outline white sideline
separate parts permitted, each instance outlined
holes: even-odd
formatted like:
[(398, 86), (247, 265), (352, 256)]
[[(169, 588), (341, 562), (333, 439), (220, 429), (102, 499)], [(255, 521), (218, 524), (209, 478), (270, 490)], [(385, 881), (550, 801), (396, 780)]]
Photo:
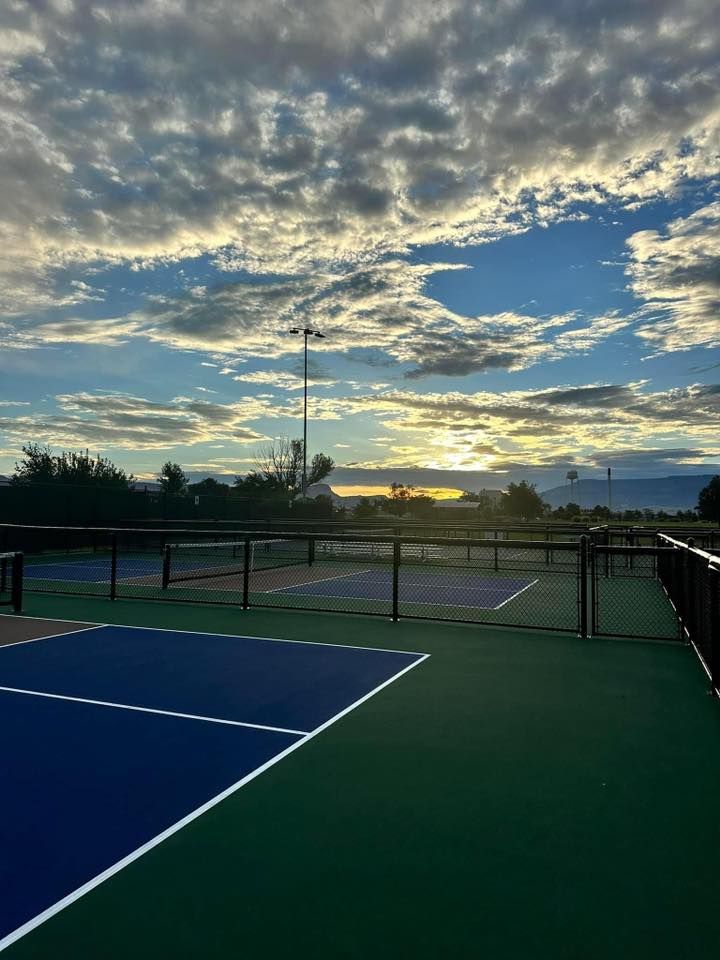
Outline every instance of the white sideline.
[(420, 654), (417, 659), (312, 731), (240, 780), (212, 798), (138, 848), (7, 935), (0, 942), (0, 952), (9, 946), (117, 873), (250, 782), (376, 694), (391, 683), (429, 657), (429, 654)]
[[(229, 639), (246, 639), (270, 642), (292, 643), (305, 645), (339, 647), (347, 649), (352, 649), (393, 653), (424, 657), (430, 655), (420, 651), (373, 647), (356, 645), (273, 637), (266, 637), (253, 635), (221, 633), (195, 630), (145, 626), (117, 623), (94, 623), (77, 620), (67, 620), (59, 618), (36, 617), (23, 615), (0, 614), (0, 624), (3, 616), (11, 616), (26, 620), (51, 620), (58, 623), (88, 623), (88, 627), (81, 630), (69, 631), (65, 633), (55, 634), (9, 644), (0, 645), (0, 650), (5, 646), (14, 646), (20, 643), (32, 642), (36, 640), (55, 639), (81, 632), (86, 629), (98, 629), (108, 627), (117, 627), (126, 629), (191, 634)], [(237, 607), (237, 614), (242, 615), (248, 612)], [(266, 613), (265, 609), (260, 608), (260, 612)], [(257, 612), (259, 608), (255, 608), (253, 612)]]

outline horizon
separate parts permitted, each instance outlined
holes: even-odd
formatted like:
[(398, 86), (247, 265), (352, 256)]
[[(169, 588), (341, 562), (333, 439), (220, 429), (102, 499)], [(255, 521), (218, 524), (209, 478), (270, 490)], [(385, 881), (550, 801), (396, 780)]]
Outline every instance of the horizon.
[(373, 489), (393, 479), (440, 491), (502, 487), (523, 479), (550, 490), (572, 469), (587, 478), (611, 468), (616, 479), (720, 473), (719, 309), (720, 305), (720, 39), (712, 1), (622, 7), (607, 0), (573, 13), (562, 0), (480, 6), (459, 0), (364, 7), (339, 0), (294, 5), (217, 3), (199, 19), (194, 5), (182, 0), (171, 7), (121, 2), (88, 12), (73, 2), (0, 11), (5, 43), (5, 150), (0, 161), (4, 203), (0, 220), (0, 473), (10, 474), (25, 442), (49, 443), (55, 450), (88, 448), (144, 479), (170, 459), (192, 474), (246, 474), (261, 444), (302, 434), (303, 341), (288, 331), (310, 325), (327, 338), (309, 343), (309, 452), (332, 455), (340, 485)]

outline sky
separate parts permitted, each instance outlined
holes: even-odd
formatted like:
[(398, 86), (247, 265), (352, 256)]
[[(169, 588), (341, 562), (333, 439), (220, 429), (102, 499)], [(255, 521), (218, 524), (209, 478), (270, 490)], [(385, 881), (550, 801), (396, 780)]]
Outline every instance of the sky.
[(142, 0), (95, 3), (78, 0), (7, 0), (0, 8), (0, 472), (11, 473), (25, 442), (49, 443), (55, 450), (87, 448), (148, 479), (170, 458), (194, 476), (246, 473), (264, 444), (302, 434), (302, 341), (289, 328), (309, 325), (327, 337), (310, 341), (309, 453), (322, 449), (338, 463), (330, 482), (338, 492), (379, 491), (393, 480), (444, 490), (495, 488), (526, 478), (543, 490), (563, 482), (569, 468), (585, 476), (647, 477), (720, 471), (720, 38), (717, 0), (386, 0)]

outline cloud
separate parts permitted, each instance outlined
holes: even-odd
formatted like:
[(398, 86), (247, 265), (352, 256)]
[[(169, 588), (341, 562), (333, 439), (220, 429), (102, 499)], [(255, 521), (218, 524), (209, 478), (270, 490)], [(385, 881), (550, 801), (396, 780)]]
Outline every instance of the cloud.
[(222, 439), (242, 444), (257, 442), (267, 438), (246, 424), (258, 411), (242, 401), (234, 404), (224, 405), (194, 399), (180, 398), (164, 403), (121, 394), (100, 394), (78, 393), (56, 397), (58, 413), (29, 413), (14, 417), (0, 417), (0, 432), (20, 443), (30, 440), (67, 447), (94, 446), (145, 450), (195, 444)]
[[(233, 380), (241, 383), (264, 384), (288, 391), (303, 390), (305, 381), (304, 377), (293, 373), (282, 371), (257, 371), (234, 376)], [(339, 381), (324, 377), (313, 376), (309, 374), (307, 382), (313, 386), (330, 386), (334, 385)]]
[[(398, 390), (358, 397), (317, 399), (314, 404), (327, 415), (329, 407), (346, 415), (370, 412), (379, 424), (393, 431), (397, 438), (382, 457), (351, 464), (355, 467), (377, 468), (396, 466), (499, 472), (533, 469), (544, 471), (579, 466), (635, 465), (644, 469), (704, 465), (717, 456), (717, 437), (720, 432), (720, 385), (697, 385), (653, 392), (645, 381), (622, 385), (602, 384), (497, 393), (483, 391), (468, 395), (457, 392), (419, 394)], [(632, 461), (628, 450), (636, 451)]]
[(701, 208), (686, 218), (679, 218), (668, 224), (664, 233), (652, 230), (641, 231), (632, 235), (627, 242), (631, 256), (627, 271), (633, 293), (644, 301), (640, 314), (642, 322), (636, 333), (657, 353), (703, 347), (708, 349), (720, 347), (720, 201)]
[[(25, 329), (24, 345), (72, 342), (118, 345), (132, 338), (143, 338), (177, 349), (211, 352), (226, 361), (219, 374), (235, 373), (232, 367), (247, 357), (273, 359), (297, 355), (298, 341), (287, 332), (292, 324), (313, 323), (328, 339), (312, 343), (310, 378), (313, 383), (330, 385), (333, 381), (312, 358), (330, 350), (364, 362), (399, 364), (410, 381), (432, 375), (461, 376), (496, 369), (520, 370), (541, 362), (587, 352), (603, 339), (623, 328), (629, 321), (615, 315), (584, 318), (572, 313), (543, 317), (506, 312), (493, 315), (466, 316), (451, 310), (425, 293), (426, 284), (437, 272), (466, 269), (461, 265), (438, 263), (411, 264), (395, 258), (334, 274), (325, 272), (269, 283), (236, 283), (161, 298), (126, 317), (99, 321), (71, 319), (41, 324)], [(302, 387), (299, 370), (294, 373), (267, 371), (236, 374), (236, 381), (269, 384), (290, 390)]]
[[(630, 208), (717, 173), (719, 38), (714, 0), (654, 0), (653, 4), (573, 4), (557, 0), (480, 4), (459, 0), (379, 0), (371, 5), (341, 0), (244, 0), (219, 0), (199, 12), (195, 0), (118, 2), (104, 7), (65, 3), (4, 5), (0, 18), (3, 40), (0, 116), (2, 218), (0, 222), (0, 301), (9, 315), (98, 295), (69, 284), (85, 280), (83, 269), (123, 262), (144, 268), (210, 252), (223, 268), (301, 276), (316, 268), (372, 262), (420, 243), (481, 243), (562, 219), (576, 219), (601, 204)], [(216, 339), (230, 336), (217, 319)]]
[[(646, 380), (626, 384), (590, 384), (535, 390), (415, 393), (411, 389), (313, 396), (313, 421), (341, 422), (343, 431), (335, 446), (353, 458), (340, 466), (369, 469), (430, 469), (480, 472), (499, 481), (504, 474), (541, 474), (570, 468), (597, 469), (608, 466), (645, 472), (710, 468), (720, 455), (717, 439), (720, 434), (720, 385), (702, 384), (655, 391)], [(120, 393), (79, 393), (57, 395), (54, 409), (45, 406), (39, 411), (22, 408), (0, 418), (0, 434), (13, 445), (32, 439), (66, 447), (119, 448), (146, 450), (211, 444), (229, 447), (226, 457), (211, 457), (208, 463), (236, 465), (242, 461), (231, 445), (251, 445), (294, 429), (302, 414), (302, 397), (278, 400), (271, 395), (246, 396), (229, 403), (182, 396), (164, 402)]]

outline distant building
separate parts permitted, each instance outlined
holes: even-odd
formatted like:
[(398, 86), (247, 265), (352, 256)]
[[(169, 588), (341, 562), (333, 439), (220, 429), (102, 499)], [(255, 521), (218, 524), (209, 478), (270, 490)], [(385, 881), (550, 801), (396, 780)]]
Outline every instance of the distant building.
[[(475, 509), (479, 506), (478, 502), (458, 499), (442, 499), (436, 501), (436, 506), (443, 509)], [(479, 496), (486, 497), (492, 508), (498, 508), (501, 504), (506, 491), (494, 489), (483, 489), (479, 490)]]
[(5, 475), (0, 475), (0, 486), (9, 486), (11, 483), (11, 478)]
[(162, 487), (160, 483), (156, 481), (134, 480), (129, 488), (135, 492), (154, 493), (162, 492)]

